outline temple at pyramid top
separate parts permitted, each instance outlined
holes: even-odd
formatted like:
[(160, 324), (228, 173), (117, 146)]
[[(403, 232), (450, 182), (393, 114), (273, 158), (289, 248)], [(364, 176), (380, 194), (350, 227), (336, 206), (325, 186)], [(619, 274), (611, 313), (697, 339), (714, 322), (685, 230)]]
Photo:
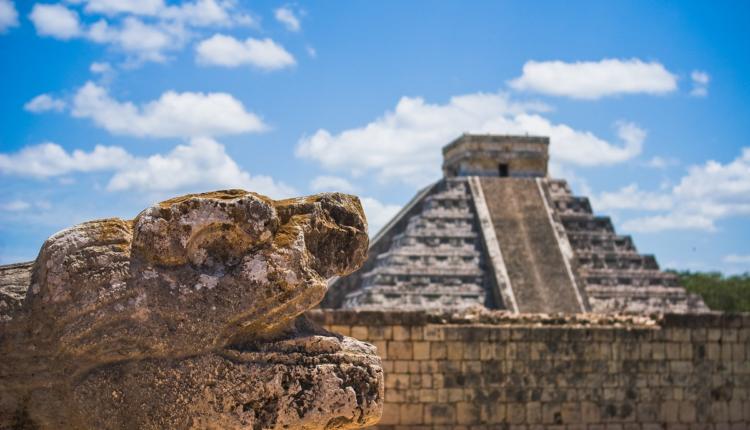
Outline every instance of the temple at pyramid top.
[(631, 237), (617, 234), (609, 217), (594, 215), (588, 198), (573, 195), (565, 181), (547, 177), (549, 139), (545, 137), (464, 134), (443, 148), (443, 178), (423, 189), (371, 240), (368, 259), (359, 271), (333, 281), (321, 306), (332, 308), (372, 309), (450, 309), (482, 306), (519, 313), (540, 312), (578, 313), (583, 312), (698, 312), (708, 310), (700, 297), (688, 293), (679, 285), (677, 276), (660, 270), (654, 255), (639, 254)]
[(445, 178), (459, 176), (489, 176), (512, 177), (543, 177), (547, 176), (549, 138), (532, 136), (480, 135), (464, 134), (443, 148), (443, 170)]

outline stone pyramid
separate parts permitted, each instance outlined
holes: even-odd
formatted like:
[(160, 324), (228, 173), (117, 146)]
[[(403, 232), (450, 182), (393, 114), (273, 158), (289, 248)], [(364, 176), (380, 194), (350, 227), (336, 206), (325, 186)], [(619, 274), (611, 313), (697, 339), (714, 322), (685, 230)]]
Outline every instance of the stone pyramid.
[(322, 306), (330, 308), (376, 309), (430, 309), (463, 308), (477, 305), (519, 313), (540, 312), (578, 313), (583, 312), (698, 312), (708, 310), (700, 298), (685, 291), (674, 274), (661, 272), (654, 256), (639, 254), (630, 236), (617, 235), (609, 217), (594, 215), (588, 198), (573, 196), (565, 180), (547, 178), (549, 138), (544, 137), (465, 134), (443, 148), (443, 178), (419, 192), (371, 241), (368, 260), (357, 273), (333, 281)]

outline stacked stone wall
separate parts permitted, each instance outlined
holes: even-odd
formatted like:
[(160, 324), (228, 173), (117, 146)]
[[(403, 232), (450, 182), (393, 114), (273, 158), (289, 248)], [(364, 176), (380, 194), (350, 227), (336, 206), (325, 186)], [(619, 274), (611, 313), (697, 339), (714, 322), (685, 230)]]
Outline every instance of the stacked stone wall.
[(678, 429), (750, 429), (750, 315), (667, 315), (657, 318), (580, 315), (561, 317), (524, 315), (516, 316), (500, 313), (461, 316), (428, 314), (424, 312), (336, 311), (312, 311), (311, 317), (330, 330), (375, 344), (383, 361), (386, 388), (384, 413), (378, 429), (589, 429), (593, 430)]

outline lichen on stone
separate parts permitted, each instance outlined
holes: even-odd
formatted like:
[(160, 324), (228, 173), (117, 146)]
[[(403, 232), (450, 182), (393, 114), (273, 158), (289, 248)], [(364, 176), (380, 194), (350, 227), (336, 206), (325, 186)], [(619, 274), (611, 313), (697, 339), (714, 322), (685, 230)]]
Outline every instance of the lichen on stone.
[(147, 208), (133, 220), (108, 219), (84, 223), (59, 232), (46, 241), (30, 270), (23, 303), (6, 311), (0, 325), (0, 428), (12, 427), (15, 417), (24, 416), (26, 428), (58, 429), (187, 428), (257, 429), (264, 428), (354, 428), (377, 422), (383, 405), (383, 374), (373, 346), (319, 329), (300, 315), (323, 299), (329, 278), (353, 272), (365, 261), (368, 244), (367, 226), (361, 205), (357, 197), (335, 193), (278, 201), (239, 189), (177, 197)]

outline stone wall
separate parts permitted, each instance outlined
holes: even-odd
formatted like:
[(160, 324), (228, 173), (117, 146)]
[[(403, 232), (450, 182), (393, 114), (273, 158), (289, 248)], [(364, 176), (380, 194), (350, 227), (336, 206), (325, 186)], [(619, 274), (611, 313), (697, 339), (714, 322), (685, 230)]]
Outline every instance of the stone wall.
[(342, 311), (316, 310), (310, 316), (328, 329), (376, 344), (383, 361), (386, 385), (384, 413), (378, 429), (493, 429), (497, 428), (526, 429), (750, 429), (750, 315), (667, 315), (660, 317), (511, 315), (501, 312), (455, 315), (442, 315), (417, 312)]

